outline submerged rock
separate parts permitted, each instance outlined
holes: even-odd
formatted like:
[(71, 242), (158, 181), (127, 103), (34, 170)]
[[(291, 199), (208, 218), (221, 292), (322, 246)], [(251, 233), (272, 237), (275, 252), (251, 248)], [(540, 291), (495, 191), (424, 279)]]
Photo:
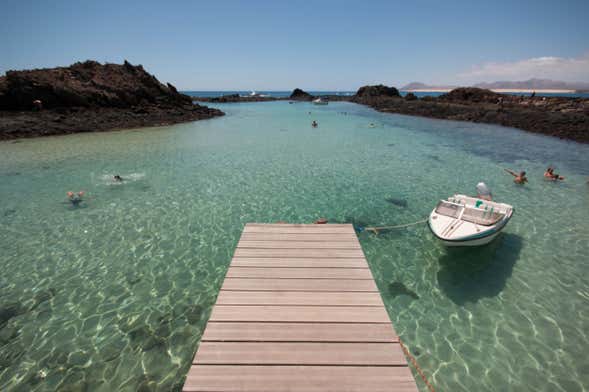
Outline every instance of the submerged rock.
[(391, 204), (401, 207), (406, 208), (408, 204), (407, 200), (398, 198), (386, 198), (385, 201)]
[(396, 281), (389, 284), (388, 289), (389, 294), (393, 297), (396, 297), (400, 295), (405, 295), (410, 297), (416, 300), (420, 298), (415, 292), (407, 288), (406, 285), (401, 282)]
[(10, 319), (26, 312), (26, 310), (19, 303), (14, 302), (0, 305), (0, 328), (2, 328)]

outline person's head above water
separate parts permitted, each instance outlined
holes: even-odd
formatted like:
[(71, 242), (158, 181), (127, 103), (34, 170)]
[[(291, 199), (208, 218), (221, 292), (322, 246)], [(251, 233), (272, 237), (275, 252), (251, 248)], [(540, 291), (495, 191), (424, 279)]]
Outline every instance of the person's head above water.
[(114, 180), (118, 181), (122, 181), (123, 180), (121, 176), (119, 175), (114, 175)]
[(521, 171), (519, 175), (521, 176), (519, 177), (523, 177), (527, 174), (526, 173), (525, 171)]

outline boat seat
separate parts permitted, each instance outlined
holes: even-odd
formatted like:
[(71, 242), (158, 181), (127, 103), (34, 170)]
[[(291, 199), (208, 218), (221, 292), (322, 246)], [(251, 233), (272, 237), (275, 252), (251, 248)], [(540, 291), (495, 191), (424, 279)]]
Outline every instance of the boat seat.
[(504, 217), (504, 214), (492, 211), (488, 211), (474, 208), (466, 208), (462, 216), (462, 220), (477, 224), (479, 225), (490, 226), (495, 224)]

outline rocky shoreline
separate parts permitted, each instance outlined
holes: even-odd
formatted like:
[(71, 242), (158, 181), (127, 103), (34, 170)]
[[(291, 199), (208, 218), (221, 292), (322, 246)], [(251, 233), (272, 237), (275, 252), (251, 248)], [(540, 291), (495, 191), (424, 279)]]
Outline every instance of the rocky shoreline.
[[(527, 131), (583, 143), (589, 143), (589, 99), (584, 98), (524, 96), (502, 94), (479, 88), (457, 88), (438, 97), (418, 97), (411, 93), (402, 97), (396, 88), (382, 85), (361, 87), (354, 96), (329, 95), (320, 97), (332, 101), (347, 101), (365, 105), (382, 112), (451, 120), (496, 124), (521, 129)], [(259, 99), (235, 95), (213, 98), (192, 98), (197, 101), (216, 102), (245, 102), (287, 100), (296, 101), (309, 101), (318, 98), (299, 89), (295, 89), (290, 97), (278, 98), (266, 97)]]
[(86, 132), (105, 131), (164, 125), (206, 119), (224, 115), (222, 111), (193, 103), (191, 97), (180, 93), (171, 84), (163, 85), (152, 75), (146, 72), (141, 65), (135, 66), (125, 61), (123, 65), (113, 64), (101, 64), (91, 60), (66, 67), (25, 71), (8, 71), (4, 77), (0, 77), (0, 140)]
[(583, 143), (589, 143), (589, 99), (560, 97), (526, 97), (495, 93), (491, 91), (478, 88), (458, 88), (438, 97), (428, 97), (418, 98), (412, 94), (402, 97), (398, 94), (353, 96), (351, 101), (369, 106), (381, 112), (394, 113), (441, 119), (486, 123), (512, 127), (532, 132)]
[[(67, 67), (21, 71), (10, 71), (0, 78), (0, 140), (84, 132), (104, 131), (171, 124), (212, 118), (225, 114), (220, 110), (200, 105), (194, 102), (229, 103), (237, 102), (308, 101), (318, 98), (300, 89), (295, 89), (289, 97), (243, 96), (234, 94), (217, 97), (192, 97), (179, 93), (172, 84), (163, 85), (140, 65), (134, 66), (126, 61), (122, 64), (101, 64), (94, 61), (88, 61)], [(361, 87), (354, 96), (329, 95), (320, 97), (332, 101), (348, 101), (369, 106), (379, 111), (441, 119), (487, 123), (513, 127), (532, 132), (589, 144), (589, 99), (583, 98), (519, 96), (498, 93), (478, 88), (457, 88), (438, 97), (418, 97), (411, 93), (402, 98), (397, 88), (377, 85)]]

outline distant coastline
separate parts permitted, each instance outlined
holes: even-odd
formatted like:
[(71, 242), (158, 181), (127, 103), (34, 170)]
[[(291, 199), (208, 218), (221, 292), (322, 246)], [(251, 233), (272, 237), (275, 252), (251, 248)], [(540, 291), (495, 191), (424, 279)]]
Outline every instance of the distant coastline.
[[(548, 94), (569, 94), (582, 93), (581, 91), (566, 89), (516, 89), (506, 88), (504, 89), (491, 89), (489, 90), (498, 93), (516, 93), (521, 94), (525, 93)], [(441, 89), (433, 88), (427, 88), (423, 89), (408, 89), (403, 91), (412, 92), (416, 92), (439, 93), (446, 93), (451, 91), (455, 88), (439, 88)]]
[(451, 120), (496, 124), (583, 143), (589, 143), (589, 97), (571, 96), (558, 92), (567, 90), (545, 89), (541, 90), (513, 89), (507, 90), (520, 92), (501, 93), (475, 87), (457, 88), (447, 92), (431, 89), (415, 89), (421, 91), (401, 93), (396, 88), (379, 85), (362, 87), (353, 95), (331, 95), (327, 94), (315, 95), (296, 88), (289, 97), (282, 93), (274, 96), (259, 97), (243, 94), (217, 95), (213, 97), (191, 96), (194, 101), (217, 103), (230, 103), (272, 101), (310, 101), (318, 97), (333, 101), (347, 101), (369, 106), (379, 111), (384, 112)]

